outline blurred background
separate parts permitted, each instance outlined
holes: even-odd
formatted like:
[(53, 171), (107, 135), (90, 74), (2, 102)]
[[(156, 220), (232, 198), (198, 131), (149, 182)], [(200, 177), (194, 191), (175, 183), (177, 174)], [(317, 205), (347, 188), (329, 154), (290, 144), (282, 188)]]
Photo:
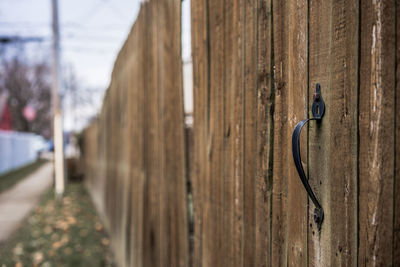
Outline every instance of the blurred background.
[[(61, 70), (62, 70), (60, 92), (64, 114), (64, 131), (79, 131), (99, 110), (104, 92), (109, 84), (114, 61), (127, 36), (140, 8), (140, 1), (120, 0), (116, 1), (108, 0), (81, 1), (74, 0), (70, 1), (59, 1), (59, 15)], [(48, 0), (24, 0), (18, 1), (6, 0), (0, 2), (0, 33), (1, 41), (0, 46), (1, 65), (0, 88), (4, 102), (5, 95), (9, 95), (13, 129), (19, 131), (31, 131), (49, 137), (50, 133), (49, 124), (45, 122), (49, 112), (49, 103), (51, 84), (52, 46), (53, 41), (52, 28), (52, 2)], [(28, 109), (27, 113), (36, 113), (37, 118), (28, 124), (29, 118), (21, 112), (24, 108)], [(24, 79), (15, 79), (22, 75)]]
[[(85, 1), (71, 0), (66, 1), (38, 0), (5, 0), (0, 2), (0, 266), (11, 266), (36, 265), (51, 266), (55, 264), (74, 266), (85, 263), (92, 265), (115, 265), (108, 249), (108, 238), (85, 190), (78, 182), (82, 179), (82, 172), (79, 168), (79, 144), (81, 131), (99, 114), (105, 93), (110, 83), (114, 62), (136, 19), (143, 1), (137, 0), (89, 0)], [(190, 1), (185, 1), (182, 6), (182, 53), (184, 104), (187, 124), (192, 125), (192, 68), (190, 34)], [(58, 107), (62, 114), (62, 149), (57, 149), (57, 141), (52, 137), (57, 124), (53, 117)], [(57, 175), (62, 179), (62, 195), (55, 194), (54, 184), (57, 192)], [(57, 172), (57, 150), (62, 150), (61, 172)], [(64, 184), (71, 184), (64, 193)]]

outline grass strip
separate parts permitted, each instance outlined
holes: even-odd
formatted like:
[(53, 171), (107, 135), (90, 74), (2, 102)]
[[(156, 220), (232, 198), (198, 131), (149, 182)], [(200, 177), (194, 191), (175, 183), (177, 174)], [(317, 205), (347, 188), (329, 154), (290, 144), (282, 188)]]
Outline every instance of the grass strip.
[(109, 239), (101, 223), (90, 198), (82, 183), (70, 183), (67, 187), (64, 195), (61, 200), (55, 200), (54, 189), (50, 189), (42, 198), (39, 205), (35, 209), (25, 220), (19, 230), (4, 244), (0, 246), (0, 266), (111, 266), (115, 266), (109, 244)]

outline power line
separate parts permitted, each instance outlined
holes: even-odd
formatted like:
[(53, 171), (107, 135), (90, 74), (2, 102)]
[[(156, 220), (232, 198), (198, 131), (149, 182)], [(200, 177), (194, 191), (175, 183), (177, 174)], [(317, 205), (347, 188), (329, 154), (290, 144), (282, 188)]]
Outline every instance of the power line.
[(102, 0), (106, 2), (107, 2), (109, 7), (110, 7), (114, 14), (115, 15), (121, 20), (121, 21), (126, 22), (122, 20), (121, 16), (125, 18), (126, 19), (125, 15), (123, 15), (112, 3), (111, 5), (111, 1), (107, 0)]
[[(80, 31), (99, 31), (104, 32), (105, 30), (108, 31), (114, 31), (115, 29), (119, 29), (124, 28), (128, 25), (124, 24), (108, 24), (94, 25), (88, 26), (81, 23), (71, 22), (66, 22), (62, 24), (61, 23), (60, 27), (66, 29), (72, 29)], [(51, 26), (51, 24), (49, 23), (45, 23), (25, 22), (23, 23), (7, 21), (0, 21), (0, 27), (7, 27), (7, 28), (11, 26), (13, 27), (24, 28), (47, 28)]]
[(95, 2), (95, 3), (90, 9), (85, 12), (85, 15), (80, 17), (81, 18), (77, 20), (82, 22), (85, 22), (80, 24), (85, 24), (87, 23), (95, 17), (101, 9), (104, 4), (104, 2), (103, 0), (99, 0)]
[(0, 43), (6, 44), (11, 43), (15, 43), (36, 42), (42, 42), (43, 40), (43, 38), (41, 37), (32, 37), (12, 36), (0, 36)]

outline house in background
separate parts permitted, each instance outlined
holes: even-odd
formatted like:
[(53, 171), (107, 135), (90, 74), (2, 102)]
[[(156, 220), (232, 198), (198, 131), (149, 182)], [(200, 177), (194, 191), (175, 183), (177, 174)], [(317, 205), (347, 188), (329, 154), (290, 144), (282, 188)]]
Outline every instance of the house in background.
[(8, 103), (8, 99), (9, 95), (7, 91), (2, 91), (4, 92), (0, 92), (0, 130), (6, 130), (11, 131), (12, 129), (12, 118), (11, 111), (10, 107)]

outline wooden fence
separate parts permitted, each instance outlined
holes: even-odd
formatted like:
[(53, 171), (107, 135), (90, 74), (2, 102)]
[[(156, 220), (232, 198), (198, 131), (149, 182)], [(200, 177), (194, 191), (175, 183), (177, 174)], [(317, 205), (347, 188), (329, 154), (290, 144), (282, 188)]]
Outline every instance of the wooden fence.
[(103, 216), (106, 226), (110, 233), (113, 247), (119, 266), (188, 266), (188, 230), (187, 216), (184, 138), (184, 120), (182, 96), (180, 24), (180, 0), (160, 0), (143, 3), (138, 17), (115, 63), (110, 86), (107, 92), (99, 118), (91, 124), (84, 134), (84, 156), (86, 167), (86, 182), (96, 204)]
[[(400, 138), (399, 77), (399, 1), (367, 1), (261, 0), (257, 1), (239, 0), (210, 1), (192, 0), (192, 43), (194, 74), (194, 158), (193, 186), (195, 218), (194, 266), (396, 266), (400, 265), (400, 196)], [(321, 123), (310, 122), (309, 131), (305, 130), (302, 139), (303, 165), (308, 171), (310, 183), (325, 211), (325, 218), (320, 233), (313, 220), (314, 205), (309, 200), (292, 161), (291, 137), (295, 124), (309, 116), (316, 83), (320, 83), (326, 106), (326, 113)]]
[[(135, 266), (230, 266), (400, 266), (400, 84), (400, 8), (398, 0), (335, 1), (299, 0), (191, 0), (194, 103), (193, 150), (185, 164), (185, 145), (184, 138), (180, 44), (180, 1), (159, 0), (144, 4), (137, 21), (116, 63), (111, 84), (100, 117), (85, 132), (85, 157), (88, 186), (108, 225), (119, 261)], [(299, 121), (311, 116), (310, 110), (316, 83), (320, 83), (326, 106), (325, 115), (320, 123), (312, 121), (301, 137), (301, 157), (312, 188), (325, 211), (322, 229), (318, 230), (313, 218), (314, 208), (300, 180), (292, 158), (292, 131)], [(194, 233), (193, 250), (188, 247), (189, 234), (185, 180), (187, 173), (191, 178), (194, 210)]]

